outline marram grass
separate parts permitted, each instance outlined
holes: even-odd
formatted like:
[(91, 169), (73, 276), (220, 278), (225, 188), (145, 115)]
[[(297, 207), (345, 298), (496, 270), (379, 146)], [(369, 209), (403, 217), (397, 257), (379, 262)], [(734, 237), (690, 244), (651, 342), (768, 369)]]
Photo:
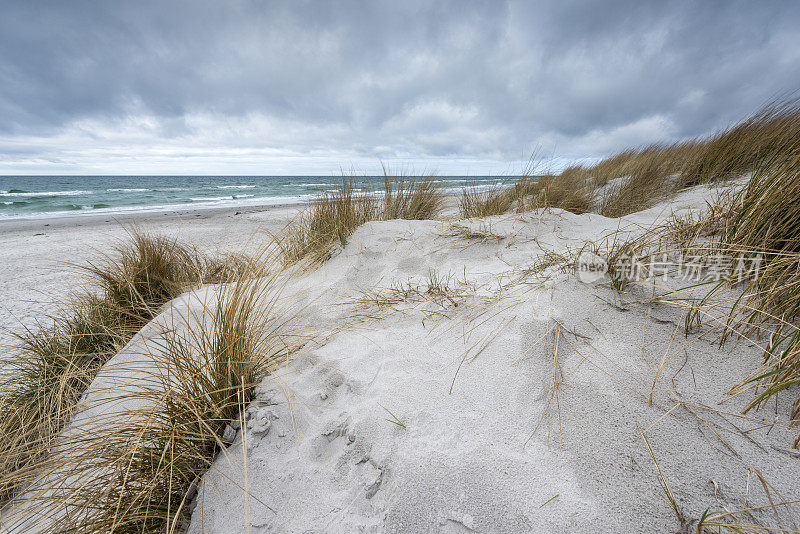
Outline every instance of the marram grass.
[(71, 419), (83, 394), (101, 367), (145, 325), (152, 319), (163, 305), (186, 290), (206, 282), (217, 282), (254, 269), (255, 261), (237, 256), (230, 260), (205, 256), (193, 248), (185, 246), (172, 239), (131, 230), (128, 239), (120, 243), (107, 257), (83, 269), (88, 275), (87, 288), (59, 310), (46, 324), (17, 333), (18, 350), (4, 362), (5, 375), (0, 385), (0, 432), (5, 437), (0, 442), (0, 502), (6, 501), (40, 474), (58, 434)]
[(399, 219), (419, 220), (435, 218), (443, 208), (443, 194), (431, 177), (420, 179), (390, 176), (384, 176), (384, 188), (383, 195), (361, 192), (353, 178), (343, 177), (341, 186), (337, 191), (324, 193), (321, 197), (314, 199), (309, 206), (296, 220), (289, 224), (275, 240), (280, 253), (282, 263), (286, 266), (301, 264), (313, 267), (327, 260), (338, 247), (343, 247), (350, 236), (358, 227), (369, 221)]
[(186, 528), (191, 517), (193, 500), (200, 478), (231, 443), (225, 430), (232, 420), (240, 419), (262, 377), (284, 363), (304, 342), (280, 308), (276, 278), (242, 278), (211, 291), (191, 320), (160, 323), (158, 341), (141, 349), (149, 360), (146, 379), (137, 381), (135, 386), (111, 392), (111, 411), (78, 424), (62, 437), (58, 448), (47, 461), (44, 475), (34, 482), (17, 514), (5, 519), (12, 527), (41, 529), (45, 532), (177, 532)]
[(673, 192), (697, 185), (723, 181), (752, 173), (759, 162), (786, 154), (800, 137), (800, 100), (772, 101), (746, 119), (726, 129), (709, 136), (672, 144), (655, 144), (639, 149), (629, 149), (607, 158), (588, 169), (595, 183), (602, 186), (615, 179), (619, 179), (621, 183), (607, 191), (602, 203), (601, 213), (613, 217), (624, 215), (645, 209), (669, 197)]
[[(724, 245), (733, 251), (744, 251), (762, 256), (759, 276), (754, 277), (731, 312), (732, 318), (742, 323), (744, 328), (757, 335), (761, 331), (773, 332), (765, 355), (764, 367), (748, 379), (748, 383), (762, 385), (763, 389), (749, 407), (761, 406), (774, 395), (800, 382), (800, 331), (797, 326), (800, 315), (800, 136), (785, 152), (775, 153), (757, 164), (752, 177), (742, 196), (742, 203), (724, 238)], [(800, 423), (800, 398), (791, 413), (793, 421)]]

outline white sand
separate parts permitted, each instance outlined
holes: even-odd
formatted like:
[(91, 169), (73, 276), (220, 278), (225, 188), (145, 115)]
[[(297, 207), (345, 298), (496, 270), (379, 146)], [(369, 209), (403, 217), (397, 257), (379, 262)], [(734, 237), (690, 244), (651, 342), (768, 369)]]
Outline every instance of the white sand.
[(132, 214), (116, 218), (105, 216), (85, 216), (31, 220), (0, 220), (0, 296), (0, 346), (12, 341), (9, 331), (18, 331), (22, 325), (32, 326), (53, 312), (54, 305), (64, 301), (81, 286), (85, 278), (78, 267), (109, 253), (111, 247), (126, 236), (126, 229), (134, 225), (144, 230), (177, 237), (185, 242), (194, 243), (208, 251), (230, 252), (264, 245), (268, 240), (268, 233), (278, 231), (297, 211), (297, 207), (279, 207), (269, 208), (248, 207), (201, 210), (189, 210), (180, 212)]
[[(683, 335), (683, 314), (677, 310), (637, 303), (637, 292), (616, 296), (606, 283), (584, 284), (571, 272), (526, 273), (550, 252), (565, 253), (622, 227), (638, 233), (675, 209), (703, 207), (708, 191), (698, 190), (682, 194), (671, 203), (621, 220), (559, 211), (494, 217), (468, 223), (508, 237), (476, 243), (449, 237), (449, 222), (395, 221), (367, 223), (354, 234), (343, 251), (320, 268), (290, 281), (284, 294), (303, 309), (303, 322), (332, 329), (359, 316), (362, 322), (344, 330), (264, 381), (248, 411), (247, 443), (242, 447), (242, 433), (203, 479), (189, 532), (675, 532), (686, 529), (707, 509), (722, 511), (769, 504), (764, 492), (748, 466), (758, 469), (785, 499), (796, 499), (800, 462), (788, 450), (798, 429), (784, 429), (793, 395), (780, 396), (774, 406), (747, 416), (781, 423), (772, 426), (735, 416), (753, 396), (728, 397), (727, 391), (760, 364), (760, 350), (742, 343), (719, 347), (714, 336)], [(451, 300), (396, 303), (393, 307), (357, 303), (354, 299), (405, 283), (425, 289), (432, 272), (460, 293)], [(664, 497), (655, 464), (639, 432), (643, 427), (686, 523), (682, 526)], [(670, 355), (653, 390), (652, 406), (647, 402), (663, 355)], [(754, 513), (764, 524), (779, 524), (770, 510)], [(192, 307), (185, 296), (166, 315)], [(131, 356), (123, 351), (108, 368)], [(798, 527), (783, 513), (783, 527)], [(552, 386), (555, 372), (560, 379), (557, 394)], [(247, 451), (247, 473), (243, 473), (243, 450)], [(92, 386), (102, 391), (105, 375)], [(405, 426), (394, 424), (389, 411)]]

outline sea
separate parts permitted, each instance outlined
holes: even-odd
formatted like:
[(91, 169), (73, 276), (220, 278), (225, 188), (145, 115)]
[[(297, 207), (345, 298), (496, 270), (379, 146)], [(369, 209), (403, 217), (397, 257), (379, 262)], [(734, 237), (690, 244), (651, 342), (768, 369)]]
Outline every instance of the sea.
[[(335, 192), (342, 184), (341, 176), (0, 176), (0, 219), (44, 218), (96, 214), (112, 214), (183, 209), (199, 209), (232, 206), (303, 204), (327, 192)], [(457, 191), (466, 187), (489, 188), (513, 181), (509, 176), (442, 176), (433, 179), (444, 189)], [(353, 178), (357, 190), (366, 192), (383, 190), (384, 176), (362, 176)]]

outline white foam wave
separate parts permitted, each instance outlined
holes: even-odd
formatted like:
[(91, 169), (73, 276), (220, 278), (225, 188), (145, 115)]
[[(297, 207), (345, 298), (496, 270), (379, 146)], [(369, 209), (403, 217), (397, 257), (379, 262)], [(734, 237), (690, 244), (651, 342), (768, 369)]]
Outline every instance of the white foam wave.
[(216, 197), (190, 197), (190, 200), (194, 202), (218, 201), (227, 200), (232, 200), (233, 196), (228, 195), (230, 196)]
[(68, 191), (52, 191), (30, 192), (18, 192), (12, 193), (6, 192), (0, 193), (1, 196), (16, 197), (31, 197), (36, 196), (38, 197), (45, 196), (49, 197), (54, 196), (75, 196), (91, 194), (93, 193), (93, 191), (83, 190), (72, 190)]
[(256, 187), (256, 185), (224, 185), (222, 186), (217, 186), (217, 188), (222, 189), (251, 189)]
[(0, 214), (0, 219), (4, 220), (11, 219), (44, 219), (64, 217), (78, 217), (92, 215), (101, 215), (135, 213), (149, 213), (163, 211), (180, 211), (240, 206), (265, 206), (296, 205), (305, 203), (313, 199), (314, 195), (259, 197), (235, 200), (230, 197), (224, 197), (225, 200), (190, 203), (141, 206), (122, 206), (91, 209), (93, 208), (68, 211), (38, 212)]
[(110, 188), (112, 189), (108, 189), (105, 191), (112, 192), (144, 192), (151, 191), (150, 189), (146, 188)]

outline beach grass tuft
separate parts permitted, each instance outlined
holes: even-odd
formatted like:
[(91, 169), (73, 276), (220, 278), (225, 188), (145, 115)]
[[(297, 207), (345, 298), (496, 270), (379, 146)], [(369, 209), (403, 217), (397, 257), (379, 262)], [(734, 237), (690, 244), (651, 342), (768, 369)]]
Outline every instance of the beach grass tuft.
[(288, 226), (281, 235), (277, 236), (276, 241), (281, 253), (281, 259), (284, 265), (289, 266), (304, 262), (312, 266), (326, 261), (331, 255), (336, 246), (343, 246), (353, 231), (365, 222), (378, 219), (380, 214), (380, 207), (374, 194), (359, 195), (353, 179), (343, 178), (340, 190), (327, 192), (312, 201), (310, 207)]
[(133, 229), (127, 240), (118, 245), (112, 253), (101, 261), (84, 268), (110, 304), (121, 312), (132, 329), (138, 330), (154, 316), (158, 308), (190, 287), (201, 284), (203, 277), (203, 258), (195, 249), (183, 245), (175, 239), (156, 235), (149, 235)]
[(609, 217), (618, 217), (646, 209), (665, 199), (674, 190), (669, 181), (663, 154), (654, 151), (640, 157), (635, 168), (631, 169), (630, 174), (625, 177), (616, 185), (607, 185), (610, 189), (603, 197), (601, 201), (600, 214)]
[(48, 486), (48, 478), (43, 478), (44, 491), (35, 493), (32, 502), (50, 511), (55, 503), (64, 503), (70, 514), (52, 531), (98, 532), (179, 532), (188, 525), (200, 479), (218, 455), (232, 443), (233, 435), (227, 431), (233, 421), (240, 421), (240, 428), (246, 428), (245, 409), (253, 398), (255, 388), (266, 375), (284, 363), (301, 342), (285, 317), (277, 311), (274, 279), (241, 277), (218, 288), (191, 322), (162, 325), (159, 342), (146, 350), (153, 361), (146, 371), (150, 375), (134, 391), (122, 391), (113, 398), (115, 403), (133, 401), (133, 407), (112, 413), (102, 421), (90, 421), (66, 437), (54, 461), (58, 472), (68, 472), (71, 480), (81, 481), (79, 492), (70, 484)]
[(88, 275), (87, 288), (63, 306), (47, 323), (17, 333), (18, 351), (4, 363), (8, 371), (0, 384), (1, 398), (0, 431), (8, 438), (0, 441), (0, 501), (6, 501), (41, 471), (40, 464), (50, 453), (55, 437), (70, 420), (84, 392), (104, 364), (156, 315), (163, 305), (185, 291), (206, 282), (217, 282), (252, 271), (257, 262), (242, 255), (227, 259), (202, 255), (192, 247), (183, 245), (172, 239), (131, 229), (128, 238), (102, 259), (81, 269)]
[(383, 219), (388, 220), (396, 219), (417, 220), (434, 219), (441, 211), (444, 199), (442, 191), (436, 184), (433, 176), (428, 176), (418, 179), (402, 176), (389, 176), (385, 170), (384, 175)]
[(459, 202), (459, 211), (462, 218), (484, 217), (504, 214), (510, 211), (514, 204), (514, 192), (506, 187), (500, 186), (492, 186), (488, 188), (473, 185), (463, 188)]
[(353, 178), (344, 177), (338, 190), (325, 193), (311, 202), (311, 206), (286, 228), (275, 240), (281, 254), (281, 261), (286, 266), (301, 264), (312, 267), (326, 261), (337, 247), (343, 247), (350, 236), (359, 226), (370, 221), (396, 219), (418, 220), (435, 218), (441, 210), (444, 196), (431, 176), (420, 179), (393, 176), (385, 175), (383, 196), (374, 193), (362, 192)]
[(485, 188), (473, 186), (464, 188), (459, 204), (461, 218), (483, 217), (514, 212), (522, 213), (534, 209), (559, 208), (577, 214), (586, 213), (591, 209), (593, 202), (593, 193), (584, 167), (576, 166), (567, 169), (559, 175), (546, 175), (536, 178), (524, 175), (510, 185)]
[(670, 144), (654, 144), (638, 149), (628, 149), (604, 159), (588, 169), (598, 186), (606, 186), (613, 180), (621, 181), (605, 192), (600, 213), (613, 218), (645, 209), (668, 198), (674, 192), (698, 185), (724, 181), (752, 173), (760, 161), (785, 154), (800, 136), (800, 99), (771, 101), (753, 114), (735, 125), (706, 137)]
[(588, 170), (581, 166), (570, 166), (557, 176), (549, 175), (543, 176), (536, 182), (535, 187), (530, 187), (530, 194), (534, 196), (533, 208), (559, 208), (577, 214), (589, 212), (593, 204), (593, 194)]
[(2, 384), (0, 430), (5, 437), (0, 442), (0, 500), (6, 501), (34, 475), (37, 462), (47, 455), (57, 434), (69, 420), (77, 403), (99, 369), (126, 340), (123, 333), (126, 322), (121, 312), (110, 301), (91, 295), (75, 299), (69, 309), (54, 317), (52, 326), (26, 330), (18, 335), (20, 352), (5, 362), (7, 372)]
[[(743, 253), (760, 258), (758, 275), (752, 278), (731, 312), (731, 324), (735, 320), (751, 333), (758, 334), (762, 331), (772, 332), (763, 368), (748, 379), (747, 384), (765, 386), (748, 408), (762, 405), (774, 395), (800, 382), (800, 329), (797, 322), (800, 317), (800, 202), (800, 137), (788, 151), (773, 154), (757, 164), (752, 177), (742, 196), (741, 206), (731, 222), (722, 243), (731, 255)], [(800, 399), (794, 405), (792, 420), (800, 424)], [(799, 436), (795, 446), (800, 442)]]

